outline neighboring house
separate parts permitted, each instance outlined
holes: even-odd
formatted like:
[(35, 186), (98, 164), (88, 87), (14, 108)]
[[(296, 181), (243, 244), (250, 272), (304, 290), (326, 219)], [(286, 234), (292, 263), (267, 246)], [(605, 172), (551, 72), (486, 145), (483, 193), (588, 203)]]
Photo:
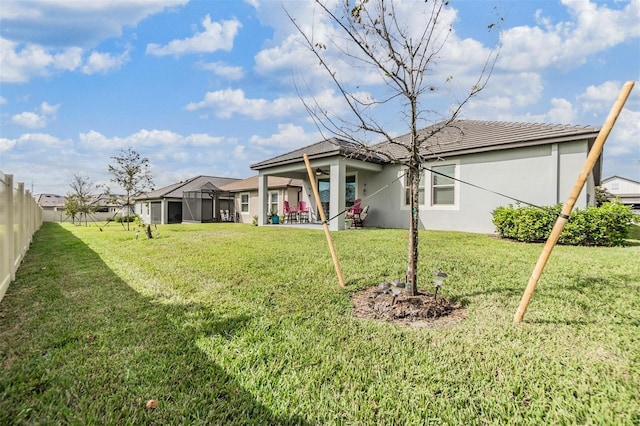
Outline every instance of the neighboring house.
[(602, 180), (601, 187), (607, 191), (609, 200), (618, 199), (623, 205), (630, 205), (635, 212), (640, 213), (640, 182), (618, 176), (613, 176)]
[[(483, 233), (495, 233), (491, 212), (497, 207), (516, 202), (497, 194), (479, 189), (480, 187), (538, 205), (554, 205), (567, 199), (599, 131), (596, 127), (580, 126), (459, 120), (430, 138), (430, 145), (421, 152), (426, 168), (420, 190), (420, 222), (422, 228)], [(362, 206), (369, 205), (366, 226), (390, 228), (408, 228), (410, 215), (404, 169), (401, 165), (393, 164), (382, 157), (369, 155), (354, 144), (333, 138), (251, 165), (252, 169), (258, 171), (258, 208), (259, 224), (267, 224), (268, 198), (267, 177), (277, 176), (303, 180), (302, 198), (309, 201), (315, 213), (317, 208), (312, 192), (312, 185), (316, 185), (329, 201), (323, 206), (328, 212), (330, 230), (339, 230), (345, 227), (344, 215), (339, 214), (356, 198), (362, 198)], [(576, 208), (595, 204), (595, 187), (600, 184), (601, 162), (600, 157), (576, 203)], [(383, 143), (376, 146), (399, 156), (407, 151), (396, 145)], [(311, 167), (317, 174), (311, 183), (302, 157), (305, 153), (309, 156)], [(395, 143), (406, 144), (407, 135), (397, 138)], [(435, 128), (430, 126), (420, 132), (430, 132)], [(462, 181), (478, 186), (465, 185)]]
[(234, 220), (236, 215), (233, 209), (233, 197), (228, 191), (224, 191), (219, 188), (240, 179), (222, 177), (204, 176), (198, 176), (193, 178), (142, 194), (135, 197), (135, 213), (141, 217), (144, 223), (151, 224), (164, 224), (188, 222), (200, 223), (227, 220)]
[(43, 212), (42, 216), (44, 222), (60, 222), (64, 221), (66, 217), (65, 210), (65, 205), (66, 197), (54, 194), (39, 194), (35, 196), (37, 204), (42, 208)]
[[(234, 197), (234, 201), (235, 209), (237, 213), (238, 221), (244, 223), (251, 223), (254, 215), (258, 215), (258, 175), (252, 177), (225, 185), (221, 189), (232, 193)], [(298, 202), (302, 200), (302, 180), (283, 177), (272, 176), (268, 178), (267, 189), (267, 212), (275, 212), (279, 215), (283, 214), (284, 201), (288, 201), (292, 207), (297, 206)]]
[(94, 216), (99, 220), (113, 219), (117, 216), (126, 216), (133, 212), (133, 206), (127, 209), (126, 202), (126, 196), (120, 195), (111, 195), (101, 194), (95, 197), (91, 203), (95, 210)]

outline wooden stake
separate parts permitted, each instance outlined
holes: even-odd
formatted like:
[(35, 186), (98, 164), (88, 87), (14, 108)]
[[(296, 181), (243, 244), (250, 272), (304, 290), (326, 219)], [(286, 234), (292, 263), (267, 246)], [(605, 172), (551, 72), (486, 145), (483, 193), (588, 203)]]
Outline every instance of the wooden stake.
[(584, 185), (602, 151), (605, 142), (634, 85), (634, 81), (627, 81), (623, 87), (616, 102), (613, 106), (591, 149), (574, 186), (555, 224), (539, 258), (530, 278), (517, 311), (514, 317), (514, 323), (521, 322), (525, 313), (533, 293), (549, 257), (561, 234), (569, 218), (569, 216)]
[(345, 287), (345, 284), (342, 272), (337, 256), (331, 237), (319, 194), (312, 169), (310, 165), (309, 159), (307, 154), (303, 154), (304, 161), (307, 169), (308, 174), (320, 215), (322, 221), (323, 227), (333, 261), (339, 281), (341, 287)]

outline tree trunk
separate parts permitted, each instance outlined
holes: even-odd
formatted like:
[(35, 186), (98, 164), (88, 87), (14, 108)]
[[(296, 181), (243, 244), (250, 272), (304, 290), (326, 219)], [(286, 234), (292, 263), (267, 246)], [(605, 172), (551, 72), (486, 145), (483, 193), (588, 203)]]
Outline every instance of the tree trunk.
[(417, 272), (418, 264), (418, 239), (419, 217), (419, 198), (420, 168), (409, 167), (408, 173), (408, 180), (410, 184), (410, 214), (408, 252), (408, 257), (406, 277), (406, 293), (411, 296), (416, 296), (418, 291), (418, 276)]

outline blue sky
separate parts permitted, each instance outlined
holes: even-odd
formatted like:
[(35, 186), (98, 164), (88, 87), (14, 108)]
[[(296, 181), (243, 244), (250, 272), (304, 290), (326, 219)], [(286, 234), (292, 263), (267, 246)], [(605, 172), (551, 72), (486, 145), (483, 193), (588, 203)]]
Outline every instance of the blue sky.
[[(322, 137), (303, 107), (300, 97), (316, 99), (338, 115), (345, 109), (332, 85), (299, 42), (299, 36), (284, 12), (288, 10), (305, 29), (315, 28), (316, 37), (339, 40), (326, 21), (319, 20), (312, 1), (232, 0), (122, 0), (3, 0), (0, 6), (0, 169), (36, 193), (67, 194), (74, 174), (82, 174), (95, 184), (110, 184), (107, 166), (120, 149), (130, 146), (150, 160), (156, 188), (200, 174), (243, 178), (253, 175), (249, 164), (319, 141)], [(487, 89), (463, 110), (463, 119), (602, 125), (625, 80), (640, 80), (640, 0), (620, 1), (565, 0), (561, 1), (451, 1), (445, 17), (454, 28), (432, 74), (435, 87), (442, 87), (448, 75), (461, 87), (469, 86), (497, 41), (503, 46)], [(640, 85), (636, 87), (606, 144), (603, 176), (619, 175), (640, 181)], [(376, 99), (384, 88), (378, 79), (368, 79), (348, 63), (337, 65), (341, 78)], [(421, 25), (415, 2), (398, 1), (398, 14), (407, 17), (407, 25)], [(381, 107), (376, 111), (394, 135), (407, 132), (401, 120)], [(446, 110), (445, 89), (428, 100), (431, 106)], [(496, 12), (504, 18), (501, 31), (487, 32), (487, 25), (496, 20)]]

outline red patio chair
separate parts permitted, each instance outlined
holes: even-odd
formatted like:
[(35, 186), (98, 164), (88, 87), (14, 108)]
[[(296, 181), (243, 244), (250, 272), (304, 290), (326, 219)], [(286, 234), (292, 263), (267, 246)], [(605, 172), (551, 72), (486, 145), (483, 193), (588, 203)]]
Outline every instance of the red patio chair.
[(347, 209), (346, 214), (347, 217), (353, 217), (358, 215), (362, 212), (361, 203), (361, 199), (359, 198), (357, 199), (356, 199), (353, 205)]
[(285, 217), (285, 221), (288, 220), (290, 224), (291, 223), (292, 223), (294, 219), (297, 221), (298, 211), (299, 210), (295, 208), (291, 208), (289, 202), (285, 200), (284, 203), (284, 208), (283, 213)]
[(297, 209), (300, 216), (300, 222), (309, 222), (309, 209), (305, 201), (299, 201), (298, 205), (298, 209)]

